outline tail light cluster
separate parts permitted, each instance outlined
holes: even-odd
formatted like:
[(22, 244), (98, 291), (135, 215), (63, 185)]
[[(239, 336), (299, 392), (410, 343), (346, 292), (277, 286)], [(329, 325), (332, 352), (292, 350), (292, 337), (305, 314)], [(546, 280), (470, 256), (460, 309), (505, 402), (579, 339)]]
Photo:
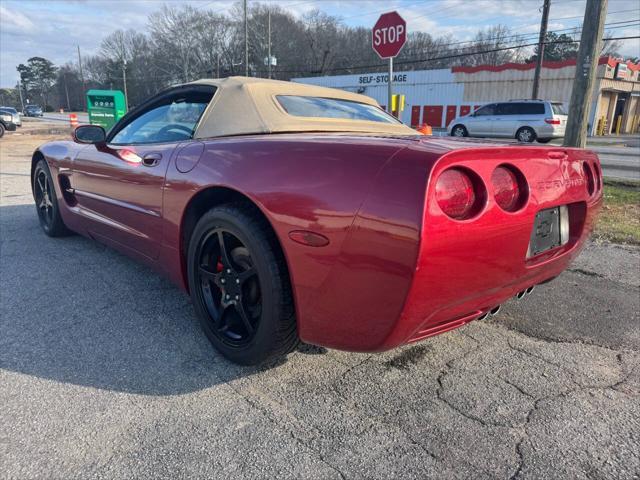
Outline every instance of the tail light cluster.
[[(481, 178), (474, 172), (465, 168), (456, 167), (445, 170), (438, 178), (435, 188), (436, 200), (441, 210), (449, 217), (458, 220), (465, 220), (473, 217), (481, 211), (486, 203), (487, 195), (487, 190)], [(493, 195), (497, 205), (502, 209), (508, 212), (514, 212), (519, 210), (526, 204), (528, 197), (528, 186), (524, 175), (517, 169), (510, 165), (500, 165), (492, 173), (491, 180)]]
[(545, 118), (544, 122), (545, 121), (548, 124), (555, 125), (559, 125), (561, 124), (561, 120), (560, 119), (552, 118)]

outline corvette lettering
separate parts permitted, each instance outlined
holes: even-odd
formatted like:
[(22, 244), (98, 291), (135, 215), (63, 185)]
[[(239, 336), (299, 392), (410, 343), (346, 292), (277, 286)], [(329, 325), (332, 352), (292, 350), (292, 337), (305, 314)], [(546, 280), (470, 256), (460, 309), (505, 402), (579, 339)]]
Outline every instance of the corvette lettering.
[(584, 184), (585, 180), (581, 178), (574, 179), (562, 179), (550, 180), (542, 181), (537, 183), (535, 188), (539, 190), (546, 190), (562, 188), (566, 188), (580, 186)]

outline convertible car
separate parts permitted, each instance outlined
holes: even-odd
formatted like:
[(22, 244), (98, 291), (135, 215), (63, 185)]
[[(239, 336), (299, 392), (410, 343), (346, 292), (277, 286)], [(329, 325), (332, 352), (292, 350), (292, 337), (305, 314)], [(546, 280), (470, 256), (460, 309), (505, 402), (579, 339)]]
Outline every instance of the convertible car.
[(39, 221), (46, 235), (59, 236), (73, 231), (114, 247), (166, 274), (190, 296), (204, 331), (214, 346), (230, 360), (253, 365), (288, 353), (300, 342), (353, 351), (381, 351), (441, 333), (496, 312), (501, 303), (559, 275), (579, 252), (593, 225), (603, 197), (600, 163), (595, 153), (581, 149), (504, 144), (420, 135), (381, 109), (373, 99), (349, 92), (293, 83), (234, 77), (221, 80), (203, 80), (170, 88), (128, 113), (107, 133), (99, 126), (85, 125), (75, 128), (72, 141), (56, 141), (39, 146), (32, 158), (32, 185)]

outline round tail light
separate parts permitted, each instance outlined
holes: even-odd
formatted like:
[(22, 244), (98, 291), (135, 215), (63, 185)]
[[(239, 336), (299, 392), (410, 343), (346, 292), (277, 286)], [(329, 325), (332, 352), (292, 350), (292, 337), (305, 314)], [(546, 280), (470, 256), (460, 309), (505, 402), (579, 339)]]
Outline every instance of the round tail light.
[(435, 194), (438, 205), (445, 214), (453, 219), (462, 220), (469, 218), (477, 213), (480, 209), (484, 200), (484, 196), (479, 188), (479, 178), (474, 178), (475, 174), (465, 169), (452, 168), (443, 172), (438, 178), (436, 183)]
[(593, 195), (593, 194), (595, 190), (595, 181), (593, 173), (587, 162), (583, 162), (583, 169), (586, 180), (586, 185), (587, 191), (589, 195)]
[(492, 174), (491, 179), (494, 191), (494, 197), (497, 204), (504, 210), (508, 212), (514, 212), (520, 209), (526, 201), (527, 194), (526, 181), (521, 173), (513, 168), (502, 165), (496, 168)]

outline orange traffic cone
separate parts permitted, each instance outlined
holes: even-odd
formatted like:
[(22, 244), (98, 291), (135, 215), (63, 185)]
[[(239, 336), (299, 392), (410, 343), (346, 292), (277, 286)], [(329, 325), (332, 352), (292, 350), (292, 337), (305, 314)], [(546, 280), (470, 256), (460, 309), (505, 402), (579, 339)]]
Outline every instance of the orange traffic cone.
[(432, 135), (432, 127), (425, 123), (418, 127), (417, 131), (425, 135)]
[(78, 126), (78, 122), (77, 115), (75, 114), (71, 114), (69, 115), (70, 125), (73, 129), (74, 128)]

